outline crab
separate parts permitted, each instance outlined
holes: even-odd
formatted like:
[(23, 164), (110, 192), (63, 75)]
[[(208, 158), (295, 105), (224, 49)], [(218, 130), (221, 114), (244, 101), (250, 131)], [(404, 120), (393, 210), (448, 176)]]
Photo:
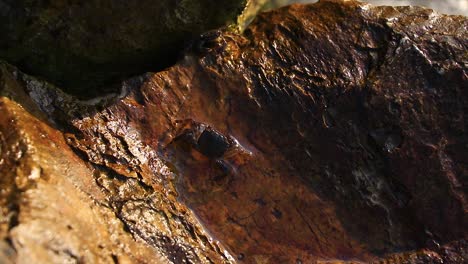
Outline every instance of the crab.
[(214, 160), (228, 160), (242, 162), (247, 157), (252, 155), (252, 153), (244, 148), (235, 138), (230, 135), (226, 136), (217, 130), (208, 125), (190, 119), (178, 120), (176, 122), (178, 129), (175, 137), (172, 142), (181, 141), (186, 143), (209, 159)]
[[(185, 119), (176, 121), (176, 135), (168, 146), (172, 151), (174, 160), (174, 164), (179, 167), (179, 171), (183, 171), (192, 176), (185, 179), (188, 186), (197, 186), (195, 188), (210, 192), (211, 191), (222, 191), (233, 181), (238, 173), (239, 166), (243, 164), (252, 156), (251, 152), (247, 150), (231, 135), (225, 135), (211, 126), (203, 123), (197, 122), (191, 119)], [(192, 177), (197, 174), (199, 177)]]
[(199, 36), (199, 38), (194, 41), (191, 46), (192, 51), (201, 54), (222, 49), (226, 44), (226, 42), (222, 36), (222, 31), (220, 30), (213, 30), (205, 33)]

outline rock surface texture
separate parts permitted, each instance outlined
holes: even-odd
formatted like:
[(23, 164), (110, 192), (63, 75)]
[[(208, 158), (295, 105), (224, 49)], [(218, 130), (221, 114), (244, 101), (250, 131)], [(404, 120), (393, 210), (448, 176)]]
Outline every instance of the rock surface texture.
[(323, 1), (313, 5), (295, 5), (259, 15), (242, 35), (222, 31), (206, 34), (190, 47), (177, 65), (158, 73), (148, 73), (123, 82), (120, 96), (84, 101), (77, 100), (45, 82), (24, 74), (7, 65), (2, 65), (1, 78), (0, 156), (1, 188), (0, 256), (19, 262), (37, 259), (49, 262), (186, 263), (410, 263), (467, 263), (467, 199), (468, 164), (467, 107), (468, 19), (460, 16), (444, 16), (422, 8), (371, 7), (357, 2)]
[[(24, 87), (35, 88), (27, 91), (44, 104), (51, 98), (62, 100), (67, 97), (56, 93), (42, 94), (44, 88), (55, 89), (35, 79), (30, 79), (10, 67), (2, 65), (1, 72), (0, 129), (0, 186), (2, 191), (0, 195), (0, 236), (2, 240), (0, 260), (9, 259), (18, 263), (210, 263), (228, 263), (230, 257), (216, 241), (212, 241), (190, 211), (176, 200), (170, 189), (156, 183), (161, 177), (171, 177), (172, 173), (151, 150), (133, 141), (125, 141), (109, 129), (112, 123), (102, 123), (102, 134), (95, 128), (96, 140), (104, 140), (98, 148), (110, 154), (101, 153), (110, 160), (115, 158), (124, 174), (110, 164), (102, 164), (93, 159), (91, 163), (73, 151), (68, 145), (63, 133), (58, 130), (56, 124), (50, 123), (44, 114), (22, 91)], [(48, 113), (52, 106), (42, 104), (42, 110)], [(117, 127), (115, 133), (125, 132)], [(148, 178), (147, 185), (141, 175)]]
[(190, 39), (204, 32), (235, 22), (246, 6), (247, 0), (139, 0), (127, 1), (105, 0), (80, 1), (66, 0), (41, 1), (19, 0), (0, 0), (0, 57), (16, 65), (22, 70), (47, 79), (67, 90), (81, 96), (95, 95), (105, 84), (118, 83), (124, 77), (151, 70), (160, 70), (175, 63), (179, 52)]

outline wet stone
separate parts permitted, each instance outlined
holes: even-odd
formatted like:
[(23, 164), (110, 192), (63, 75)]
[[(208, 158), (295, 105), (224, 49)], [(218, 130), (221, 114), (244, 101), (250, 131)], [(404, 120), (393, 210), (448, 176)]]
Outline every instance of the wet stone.
[[(40, 252), (71, 252), (78, 257), (89, 255), (80, 262), (113, 263), (298, 263), (463, 263), (468, 247), (466, 241), (466, 194), (463, 177), (468, 170), (464, 105), (468, 105), (464, 62), (467, 19), (460, 16), (444, 16), (422, 8), (371, 7), (356, 1), (323, 0), (313, 5), (296, 5), (261, 14), (242, 35), (225, 32), (203, 36), (199, 54), (190, 49), (182, 62), (162, 72), (146, 74), (139, 78), (142, 82), (125, 81), (123, 98), (99, 106), (86, 105), (62, 95), (42, 82), (1, 70), (0, 82), (6, 88), (20, 90), (23, 83), (40, 109), (34, 110), (29, 103), (16, 105), (10, 97), (0, 100), (0, 133), (4, 135), (0, 165), (0, 206), (11, 218), (0, 228), (2, 237), (10, 238), (17, 256), (34, 257)], [(42, 169), (40, 184), (26, 186), (27, 192), (17, 192), (16, 178), (27, 179), (39, 161)], [(29, 115), (41, 110), (66, 131), (61, 131)], [(57, 261), (34, 259), (33, 263), (69, 263), (70, 253)], [(127, 167), (139, 177), (129, 179)], [(46, 245), (49, 234), (58, 239)], [(434, 74), (440, 70), (445, 72), (434, 81)], [(365, 42), (360, 46), (355, 43), (362, 36)], [(31, 223), (45, 231), (35, 232)], [(51, 224), (50, 219), (57, 219), (60, 225)], [(14, 78), (23, 80), (14, 85)], [(70, 139), (67, 147), (64, 136)]]
[(14, 263), (13, 259), (15, 258), (16, 253), (15, 251), (7, 241), (1, 240), (0, 241), (0, 262), (3, 263), (7, 264)]
[[(0, 42), (0, 57), (35, 75), (43, 77), (71, 93), (84, 98), (89, 98), (110, 92), (117, 92), (108, 86), (135, 74), (162, 69), (174, 63), (179, 53), (192, 38), (204, 32), (229, 25), (233, 25), (248, 3), (244, 0), (203, 1), (195, 0), (176, 1), (172, 0), (150, 1), (145, 0), (131, 1), (119, 1), (111, 0), (87, 1), (81, 4), (75, 4), (75, 1), (45, 1), (37, 2), (0, 0), (0, 9), (9, 11), (0, 16), (0, 31), (2, 35)], [(17, 41), (24, 39), (29, 41)]]

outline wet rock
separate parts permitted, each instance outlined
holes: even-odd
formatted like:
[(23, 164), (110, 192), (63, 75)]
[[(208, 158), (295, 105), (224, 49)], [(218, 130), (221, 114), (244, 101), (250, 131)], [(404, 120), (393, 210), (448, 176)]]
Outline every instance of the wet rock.
[[(127, 228), (120, 234), (137, 238), (130, 243), (157, 251), (166, 261), (198, 263), (209, 258), (213, 262), (271, 263), (358, 262), (393, 263), (463, 263), (467, 257), (466, 180), (467, 170), (466, 107), (468, 103), (466, 66), (467, 20), (460, 16), (446, 16), (418, 7), (372, 7), (358, 2), (323, 1), (313, 5), (295, 5), (260, 15), (242, 35), (220, 31), (196, 52), (190, 50), (178, 64), (162, 72), (146, 74), (123, 82), (121, 96), (91, 101), (79, 101), (58, 91), (52, 86), (10, 68), (4, 68), (15, 88), (10, 91), (24, 90), (30, 95), (14, 96), (39, 122), (51, 122), (48, 132), (65, 136), (75, 165), (93, 169), (95, 173), (80, 173), (76, 168), (73, 175), (88, 175), (87, 186), (104, 194), (105, 200), (89, 196), (118, 217), (117, 222)], [(11, 223), (23, 223), (17, 212), (29, 212), (20, 201), (24, 191), (36, 188), (37, 182), (62, 178), (62, 174), (51, 173), (36, 164), (23, 169), (10, 171), (1, 186), (14, 186), (3, 193), (6, 213), (12, 213)], [(27, 144), (13, 144), (8, 142), (1, 144), (15, 151), (2, 150), (9, 165), (0, 168), (15, 168), (28, 151)], [(81, 257), (79, 247), (67, 246), (63, 258)], [(5, 117), (0, 123), (6, 136), (9, 119)], [(25, 241), (40, 239), (22, 231)], [(208, 126), (213, 130), (205, 134), (204, 144), (199, 139)], [(1, 233), (12, 236), (6, 224)], [(209, 234), (205, 233), (196, 219), (200, 220)], [(9, 115), (24, 111), (19, 107)], [(34, 248), (31, 243), (20, 249)], [(46, 149), (47, 156), (55, 152)]]
[(9, 264), (13, 264), (16, 257), (16, 253), (12, 246), (6, 241), (2, 240), (1, 242), (0, 240), (0, 259), (2, 259), (2, 263)]
[[(159, 185), (162, 178), (171, 177), (171, 172), (154, 153), (136, 142), (135, 134), (120, 130), (119, 125), (96, 119), (96, 130), (90, 131), (88, 145), (81, 147), (75, 144), (77, 136), (88, 137), (80, 134), (65, 134), (58, 129), (59, 123), (51, 123), (47, 115), (57, 111), (62, 112), (56, 122), (70, 113), (73, 117), (76, 111), (83, 113), (89, 109), (91, 105), (80, 105), (78, 100), (74, 101), (51, 85), (24, 75), (11, 66), (0, 64), (0, 172), (2, 176), (0, 180), (0, 262), (5, 263), (146, 263), (231, 263), (230, 255), (207, 234), (187, 207), (177, 202), (172, 187)], [(56, 99), (64, 103), (60, 108), (53, 103)], [(34, 101), (41, 102), (41, 108), (37, 107)], [(111, 132), (112, 127), (118, 130)]]
[(234, 23), (245, 8), (247, 0), (226, 0), (214, 2), (210, 0), (156, 1), (141, 0), (137, 1), (114, 1), (116, 0), (78, 2), (65, 0), (55, 1), (17, 1), (1, 0), (0, 5), (0, 57), (16, 65), (26, 72), (43, 77), (64, 89), (82, 97), (102, 94), (114, 90), (107, 85), (119, 82), (126, 77), (150, 70), (160, 70), (174, 63), (186, 43), (196, 36), (206, 31)]
[[(463, 89), (466, 84), (465, 60), (466, 18), (438, 15), (429, 10), (418, 8), (371, 7), (364, 4), (326, 1), (315, 5), (303, 6), (297, 5), (260, 15), (242, 36), (227, 32), (216, 34), (217, 45), (202, 52), (190, 53), (177, 65), (164, 72), (147, 76), (140, 84), (130, 86), (128, 95), (107, 108), (114, 122), (131, 112), (132, 126), (142, 130), (143, 142), (165, 154), (165, 160), (174, 166), (181, 200), (188, 204), (216, 237), (221, 239), (233, 253), (243, 252), (245, 263), (294, 262), (298, 257), (305, 263), (317, 260), (340, 259), (357, 259), (365, 261), (400, 257), (413, 264), (420, 258), (438, 262), (440, 251), (433, 242), (450, 247), (452, 241), (463, 241), (465, 233), (466, 206), (463, 177), (466, 167), (462, 148), (447, 147), (464, 143), (463, 108), (467, 99)], [(188, 119), (209, 126), (218, 132), (207, 134), (205, 156), (190, 148), (175, 151), (168, 143), (179, 135), (178, 125), (173, 121)], [(225, 142), (220, 135), (235, 138), (251, 155), (241, 161), (228, 159), (215, 142)], [(225, 176), (218, 177), (220, 165), (207, 156), (215, 157), (230, 167)], [(76, 127), (89, 127), (88, 122), (82, 119)], [(462, 256), (464, 251), (453, 250), (455, 256)], [(428, 236), (425, 230), (429, 230), (435, 236)]]

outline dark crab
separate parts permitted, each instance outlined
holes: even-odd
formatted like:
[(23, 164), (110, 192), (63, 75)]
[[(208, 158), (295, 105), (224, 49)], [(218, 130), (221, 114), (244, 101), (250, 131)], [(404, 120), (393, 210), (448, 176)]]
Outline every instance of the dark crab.
[(234, 159), (238, 160), (242, 157), (250, 156), (252, 153), (243, 148), (235, 138), (230, 135), (226, 136), (222, 133), (208, 125), (188, 119), (186, 120), (181, 120), (177, 121), (178, 127), (177, 135), (171, 142), (182, 142), (190, 147), (195, 149), (206, 157), (213, 160), (220, 159), (230, 160)]
[[(176, 136), (170, 144), (172, 149), (180, 154), (177, 154), (179, 161), (186, 165), (182, 167), (192, 167), (192, 171), (196, 171), (196, 167), (203, 169), (215, 185), (219, 186), (223, 186), (232, 180), (232, 176), (237, 172), (237, 167), (245, 162), (252, 154), (240, 145), (238, 141), (232, 136), (224, 134), (208, 125), (188, 119), (177, 121), (177, 131)], [(179, 158), (185, 156), (182, 160)]]
[(220, 30), (213, 30), (205, 33), (201, 35), (196, 39), (193, 42), (189, 47), (190, 48), (188, 49), (197, 54), (203, 54), (221, 49), (226, 45), (226, 42), (222, 36), (222, 31)]

